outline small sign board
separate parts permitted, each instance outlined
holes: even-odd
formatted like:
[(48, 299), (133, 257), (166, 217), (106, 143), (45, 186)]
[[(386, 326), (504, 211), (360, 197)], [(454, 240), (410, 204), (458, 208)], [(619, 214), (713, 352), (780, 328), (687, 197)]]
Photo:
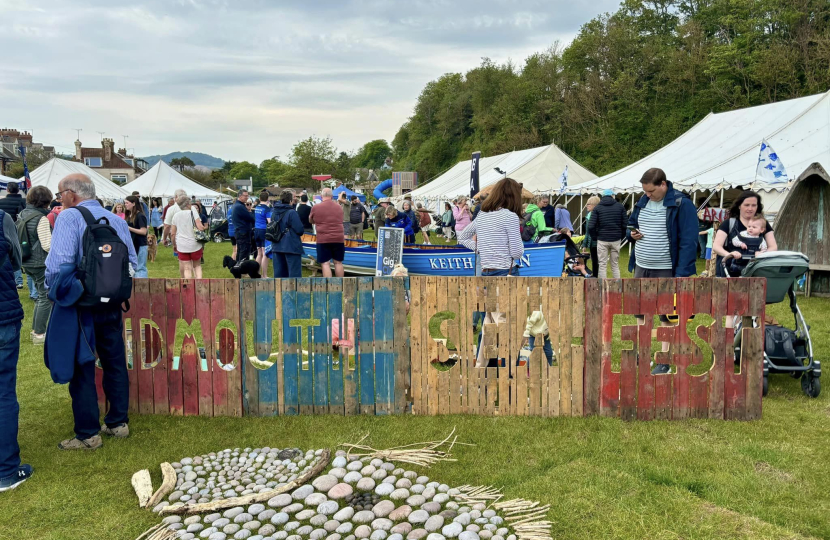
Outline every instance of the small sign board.
[(389, 227), (380, 227), (378, 230), (378, 235), (376, 265), (376, 276), (389, 276), (396, 264), (402, 263), (402, 254), (405, 236), (404, 235), (404, 229)]

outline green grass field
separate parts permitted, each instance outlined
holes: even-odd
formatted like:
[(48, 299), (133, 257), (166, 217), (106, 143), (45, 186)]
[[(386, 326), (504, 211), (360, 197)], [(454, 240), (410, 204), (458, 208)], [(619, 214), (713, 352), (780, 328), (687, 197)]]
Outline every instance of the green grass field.
[[(803, 396), (798, 382), (786, 376), (773, 377), (762, 420), (753, 423), (694, 420), (678, 422), (626, 422), (601, 418), (491, 418), (460, 416), (219, 418), (132, 416), (130, 438), (122, 441), (106, 440), (102, 450), (68, 454), (55, 448), (59, 440), (72, 436), (72, 417), (67, 387), (53, 384), (42, 360), (42, 348), (29, 344), (32, 304), (25, 287), (20, 296), (26, 309), (19, 367), (20, 437), (22, 458), (37, 469), (33, 478), (14, 491), (0, 495), (0, 539), (133, 539), (159, 520), (150, 512), (138, 509), (129, 478), (139, 469), (150, 468), (156, 486), (160, 484), (159, 463), (231, 447), (333, 447), (342, 442), (355, 442), (369, 431), (368, 444), (382, 448), (443, 437), (455, 426), (462, 441), (476, 444), (455, 448), (456, 463), (441, 463), (426, 474), (451, 485), (490, 484), (504, 488), (505, 495), (549, 502), (554, 539), (731, 539), (830, 538), (830, 390), (814, 401)], [(810, 299), (799, 302), (813, 329), (816, 356), (825, 361), (830, 355), (830, 300)], [(231, 251), (229, 244), (207, 246), (204, 277), (228, 277), (220, 258)], [(150, 264), (150, 277), (178, 277), (178, 269), (169, 249), (160, 248), (157, 262)], [(779, 320), (790, 322), (784, 305), (769, 308)]]

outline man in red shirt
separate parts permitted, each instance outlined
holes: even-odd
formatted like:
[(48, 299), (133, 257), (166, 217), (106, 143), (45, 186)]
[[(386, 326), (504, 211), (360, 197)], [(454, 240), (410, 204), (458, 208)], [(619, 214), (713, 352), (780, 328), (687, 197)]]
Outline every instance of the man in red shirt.
[(322, 265), (323, 277), (332, 277), (329, 261), (334, 260), (335, 274), (338, 278), (344, 276), (343, 262), (345, 253), (345, 240), (343, 224), (343, 211), (338, 203), (332, 200), (332, 189), (324, 188), (321, 193), (322, 202), (313, 206), (309, 216), (309, 221), (316, 226), (318, 262)]

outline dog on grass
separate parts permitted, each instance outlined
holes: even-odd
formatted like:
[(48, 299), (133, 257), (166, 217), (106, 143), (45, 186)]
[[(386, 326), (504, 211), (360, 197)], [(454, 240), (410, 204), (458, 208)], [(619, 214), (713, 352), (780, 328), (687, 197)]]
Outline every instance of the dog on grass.
[(247, 275), (251, 278), (257, 279), (261, 278), (259, 262), (258, 264), (255, 260), (249, 260), (241, 261), (238, 265), (236, 260), (231, 257), (226, 255), (223, 259), (223, 267), (228, 268), (231, 273), (236, 279), (240, 279), (243, 275)]
[(153, 234), (147, 234), (148, 258), (148, 262), (155, 262), (157, 253), (157, 237)]

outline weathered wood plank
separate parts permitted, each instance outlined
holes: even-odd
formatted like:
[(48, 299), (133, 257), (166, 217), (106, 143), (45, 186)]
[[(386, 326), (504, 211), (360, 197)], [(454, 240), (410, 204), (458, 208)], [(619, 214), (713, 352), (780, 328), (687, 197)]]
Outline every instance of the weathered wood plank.
[(341, 415), (345, 414), (344, 379), (345, 367), (348, 363), (348, 347), (342, 347), (338, 345), (336, 349), (333, 348), (334, 338), (333, 323), (337, 320), (338, 332), (337, 339), (348, 339), (348, 323), (343, 323), (343, 278), (328, 278), (326, 283), (328, 299), (328, 316), (324, 323), (331, 340), (329, 348), (331, 356), (328, 365), (329, 396), (328, 413)]
[(619, 416), (620, 396), (620, 373), (612, 371), (614, 316), (622, 313), (622, 281), (617, 279), (601, 279), (602, 293), (602, 361), (600, 407), (600, 414), (604, 416), (615, 417)]
[(220, 343), (221, 359), (224, 365), (232, 369), (227, 370), (228, 392), (228, 416), (239, 417), (243, 416), (242, 373), (242, 366), (244, 359), (242, 352), (242, 340), (241, 325), (245, 323), (240, 319), (240, 280), (224, 279), (224, 283), (227, 312), (225, 317), (235, 325), (235, 331), (227, 331), (224, 335), (220, 335)]
[[(344, 403), (346, 415), (360, 414), (358, 389), (359, 377), (359, 358), (358, 352), (359, 321), (357, 315), (357, 288), (358, 284), (356, 278), (347, 278), (342, 280), (343, 294), (342, 306), (341, 337), (351, 335), (350, 329), (354, 328), (355, 333), (352, 337), (354, 340), (350, 347), (345, 348), (341, 347), (339, 351), (343, 373), (344, 389)], [(352, 355), (354, 359), (354, 365), (350, 364)]]
[(283, 334), (283, 378), (284, 386), (282, 390), (286, 415), (300, 415), (299, 400), (299, 373), (301, 358), (301, 337), (300, 328), (291, 324), (295, 320), (299, 318), (296, 306), (297, 302), (296, 280), (292, 279), (281, 280), (281, 291), (283, 318), (282, 322)]
[(375, 392), (376, 414), (388, 415), (394, 413), (395, 367), (394, 340), (394, 312), (398, 310), (405, 310), (404, 306), (395, 304), (393, 286), (395, 278), (374, 278), (374, 309), (377, 315), (374, 319), (375, 333), (374, 337), (375, 357)]
[(359, 397), (361, 414), (376, 414), (375, 389), (374, 316), (373, 291), (373, 277), (359, 277), (358, 282), (359, 320), (360, 320), (358, 353), (359, 357), (359, 374), (360, 386)]
[(196, 279), (195, 283), (196, 293), (195, 299), (196, 303), (196, 314), (199, 319), (202, 332), (202, 340), (204, 351), (204, 356), (199, 352), (198, 387), (199, 416), (213, 416), (213, 395), (212, 372), (215, 361), (214, 341), (211, 330), (210, 317), (210, 309), (211, 303), (209, 279)]
[(320, 319), (320, 324), (312, 328), (311, 344), (311, 357), (313, 381), (313, 408), (314, 414), (327, 414), (329, 410), (329, 384), (328, 375), (332, 360), (328, 303), (327, 278), (314, 279), (312, 285), (312, 301), (313, 319)]
[(207, 361), (210, 366), (210, 372), (212, 376), (212, 388), (213, 416), (228, 416), (228, 390), (227, 371), (220, 368), (221, 354), (216, 337), (217, 327), (224, 318), (228, 310), (225, 294), (224, 280), (207, 280), (209, 285), (210, 309), (203, 315), (202, 322), (207, 324), (214, 351), (212, 355), (207, 356)]
[(300, 414), (307, 415), (313, 414), (314, 401), (313, 396), (314, 389), (313, 370), (312, 333), (317, 319), (314, 319), (312, 312), (311, 293), (311, 278), (297, 278), (296, 283), (297, 289), (295, 311), (296, 320), (295, 324), (299, 325), (300, 337), (300, 361), (298, 382), (299, 390), (299, 400)]
[[(183, 342), (181, 356), (181, 362), (184, 403), (184, 415), (199, 415), (199, 389), (198, 376), (201, 365), (196, 337), (187, 333)], [(188, 324), (192, 324), (196, 318), (196, 289), (194, 280), (181, 280), (182, 319)]]
[(168, 398), (170, 415), (182, 416), (184, 411), (182, 369), (180, 356), (180, 351), (175, 350), (177, 321), (181, 318), (180, 282), (176, 279), (164, 279), (164, 287), (166, 312), (165, 339), (168, 380)]

